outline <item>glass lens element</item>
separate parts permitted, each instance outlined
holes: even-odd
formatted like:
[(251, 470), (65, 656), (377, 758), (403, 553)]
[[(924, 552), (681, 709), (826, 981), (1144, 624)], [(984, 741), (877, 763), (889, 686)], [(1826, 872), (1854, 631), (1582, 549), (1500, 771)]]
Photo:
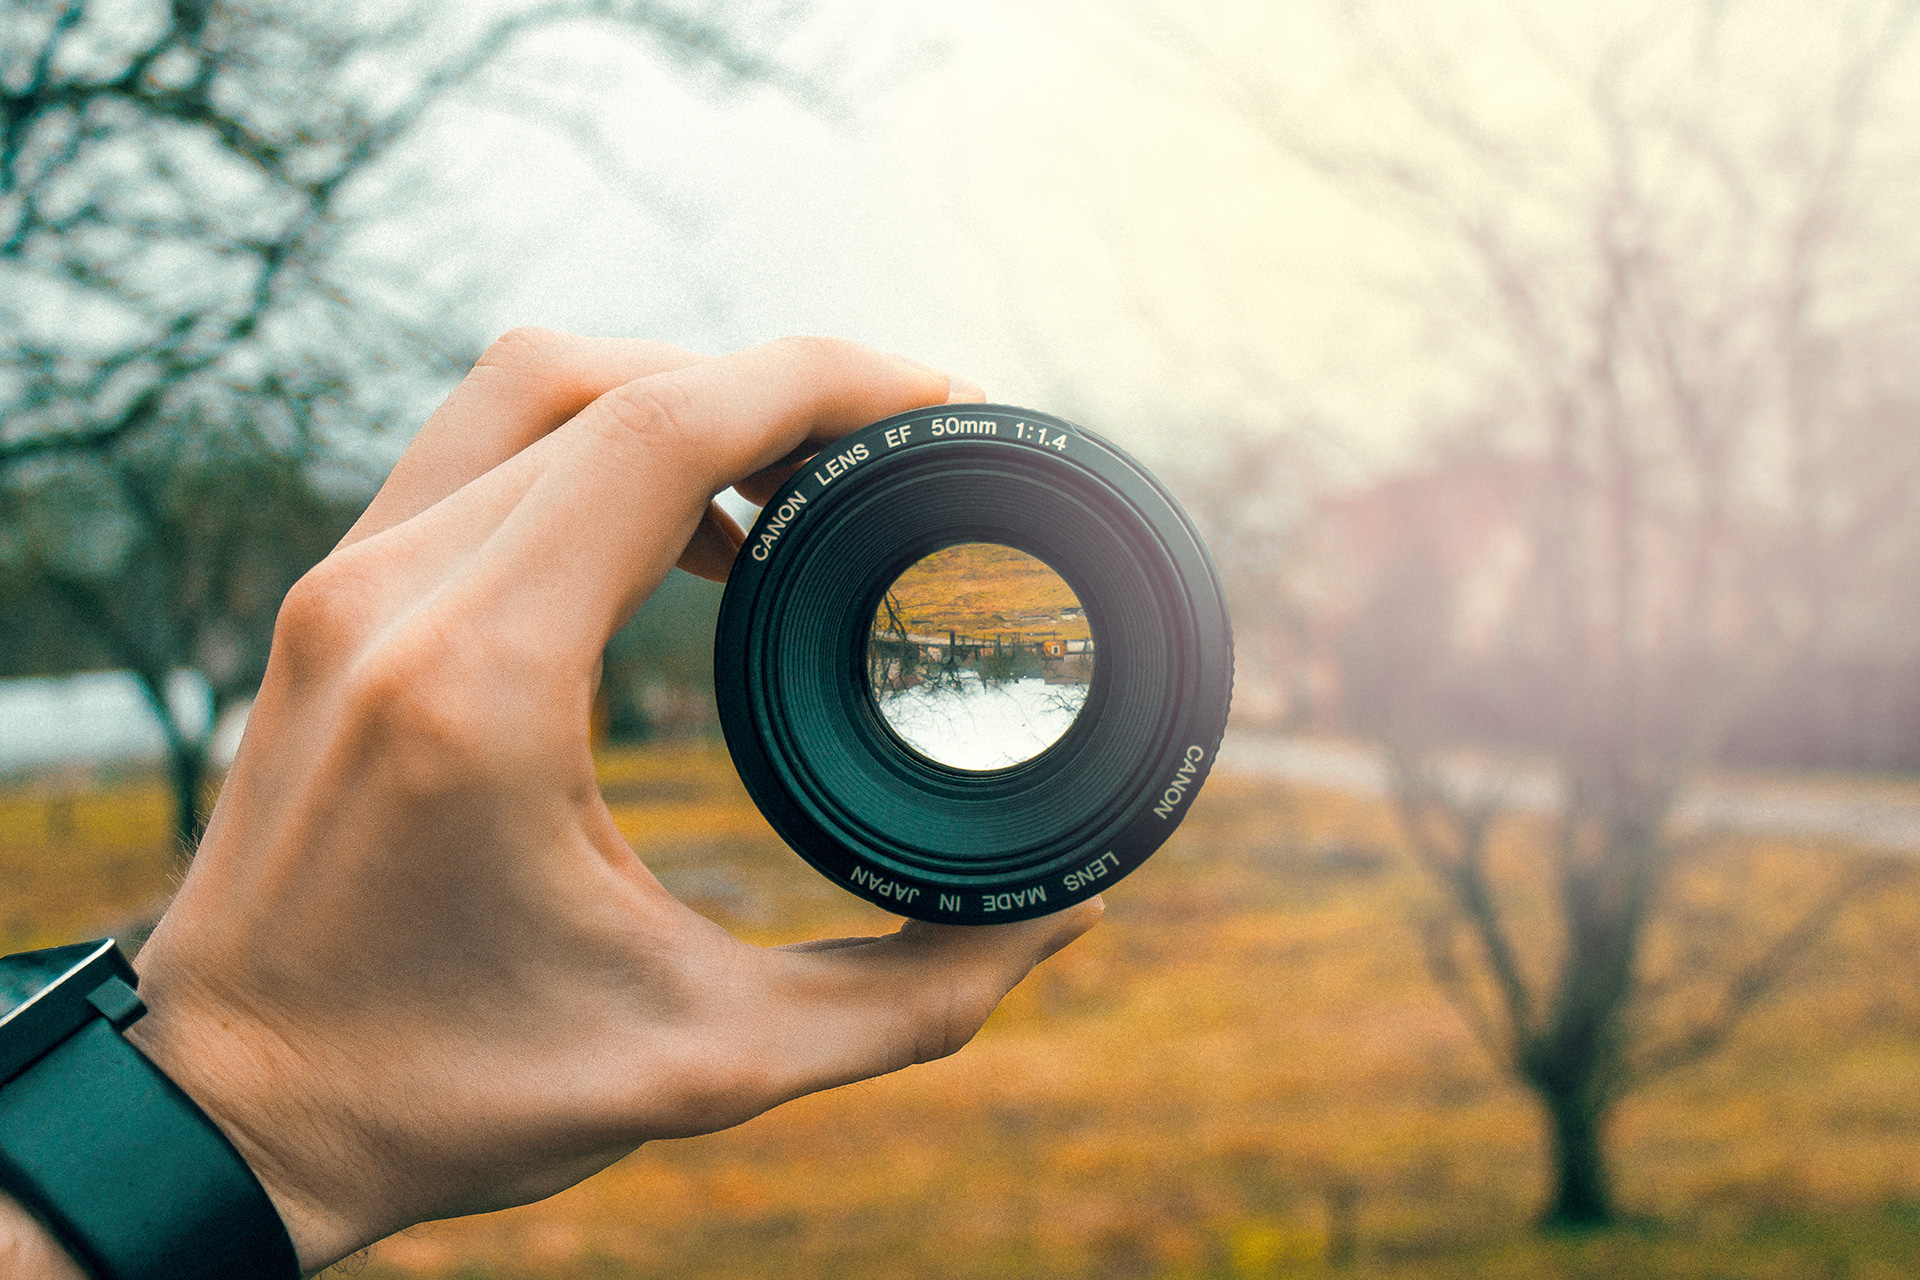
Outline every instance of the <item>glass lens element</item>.
[(867, 675), (875, 706), (894, 733), (921, 755), (954, 768), (978, 771), (1006, 768), (1032, 759), (1065, 735), (1085, 701), (1095, 662), (1095, 643), (1083, 606), (1065, 582), (1040, 559), (1006, 546), (968, 542), (929, 555), (905, 571), (887, 591), (873, 617), (867, 648)]

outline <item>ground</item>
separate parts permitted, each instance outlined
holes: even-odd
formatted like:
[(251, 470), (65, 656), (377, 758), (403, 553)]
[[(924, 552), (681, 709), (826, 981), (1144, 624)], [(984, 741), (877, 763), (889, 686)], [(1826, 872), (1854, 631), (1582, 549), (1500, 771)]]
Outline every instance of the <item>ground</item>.
[[(1920, 882), (1900, 875), (1857, 903), (1719, 1057), (1631, 1097), (1611, 1133), (1629, 1228), (1586, 1238), (1541, 1239), (1529, 1225), (1545, 1189), (1540, 1122), (1527, 1097), (1500, 1075), (1424, 975), (1414, 922), (1430, 901), (1377, 801), (1245, 776), (1215, 776), (1172, 844), (1108, 895), (1108, 920), (1017, 989), (973, 1044), (949, 1060), (795, 1103), (725, 1134), (653, 1145), (570, 1192), (522, 1210), (417, 1228), (342, 1266), (372, 1279), (713, 1277), (1240, 1277), (1339, 1274), (1386, 1278), (1907, 1277), (1920, 1274), (1920, 947)], [(602, 760), (603, 789), (629, 839), (672, 889), (733, 930), (760, 942), (892, 928), (891, 918), (829, 885), (784, 848), (750, 806), (720, 748), (703, 742), (620, 752)], [(132, 776), (70, 796), (42, 786), (0, 792), (0, 944), (12, 949), (84, 937), (151, 908), (174, 877), (158, 781)], [(1685, 911), (1657, 938), (1650, 963), (1686, 969), (1746, 953), (1859, 852), (1748, 836), (1703, 846), (1675, 887)]]
[[(1084, 640), (1091, 632), (1075, 593), (1044, 562), (1010, 547), (984, 543), (966, 543), (934, 553), (909, 568), (895, 581), (889, 593), (909, 633), (943, 636), (950, 631), (977, 638), (999, 638), (1028, 642), (1043, 639)], [(885, 630), (889, 624), (883, 607), (875, 622), (875, 630)]]

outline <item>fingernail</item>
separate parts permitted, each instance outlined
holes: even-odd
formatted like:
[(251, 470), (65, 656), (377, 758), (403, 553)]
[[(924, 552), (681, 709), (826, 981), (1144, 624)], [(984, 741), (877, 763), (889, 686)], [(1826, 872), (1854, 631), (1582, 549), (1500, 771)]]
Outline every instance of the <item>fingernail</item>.
[(1104, 901), (1102, 897), (1096, 896), (1061, 913), (1060, 925), (1042, 948), (1039, 960), (1044, 960), (1085, 934), (1097, 923), (1104, 913)]
[(949, 393), (946, 402), (950, 404), (957, 403), (984, 402), (986, 398), (985, 393), (978, 383), (963, 376), (948, 375)]
[(969, 379), (951, 374), (941, 368), (900, 353), (890, 353), (898, 360), (947, 381), (949, 392), (944, 403), (952, 403), (984, 399), (977, 385)]

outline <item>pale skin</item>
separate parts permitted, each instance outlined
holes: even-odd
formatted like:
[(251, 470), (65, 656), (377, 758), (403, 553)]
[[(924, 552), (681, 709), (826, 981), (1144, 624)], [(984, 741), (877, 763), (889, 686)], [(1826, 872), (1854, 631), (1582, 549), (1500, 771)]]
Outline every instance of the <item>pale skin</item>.
[[(711, 1133), (806, 1094), (952, 1054), (1033, 966), (1095, 923), (1098, 900), (1044, 919), (980, 929), (907, 924), (892, 935), (762, 949), (741, 942), (668, 895), (622, 839), (595, 786), (587, 723), (604, 643), (675, 565), (723, 578), (743, 535), (711, 499), (730, 485), (761, 501), (818, 446), (888, 413), (980, 396), (975, 387), (909, 361), (837, 340), (789, 339), (710, 361), (661, 344), (521, 331), (503, 337), (429, 421), (351, 534), (287, 597), (249, 729), (189, 874), (137, 964), (150, 1013), (128, 1033), (230, 1136), (273, 1197), (308, 1275), (406, 1225), (538, 1200), (583, 1179), (652, 1139)], [(16, 1204), (0, 1195), (0, 1273), (23, 1280), (80, 1280), (73, 1263)]]

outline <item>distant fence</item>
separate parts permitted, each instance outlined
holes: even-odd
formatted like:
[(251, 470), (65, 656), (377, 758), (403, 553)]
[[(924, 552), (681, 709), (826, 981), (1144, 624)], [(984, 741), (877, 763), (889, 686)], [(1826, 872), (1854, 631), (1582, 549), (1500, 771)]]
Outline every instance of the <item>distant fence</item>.
[(952, 631), (940, 636), (878, 629), (870, 634), (867, 651), (869, 685), (877, 690), (910, 688), (925, 683), (954, 679), (960, 671), (973, 671), (989, 683), (1036, 676), (1052, 683), (1084, 683), (1091, 671), (1094, 640), (1053, 637), (980, 637)]

